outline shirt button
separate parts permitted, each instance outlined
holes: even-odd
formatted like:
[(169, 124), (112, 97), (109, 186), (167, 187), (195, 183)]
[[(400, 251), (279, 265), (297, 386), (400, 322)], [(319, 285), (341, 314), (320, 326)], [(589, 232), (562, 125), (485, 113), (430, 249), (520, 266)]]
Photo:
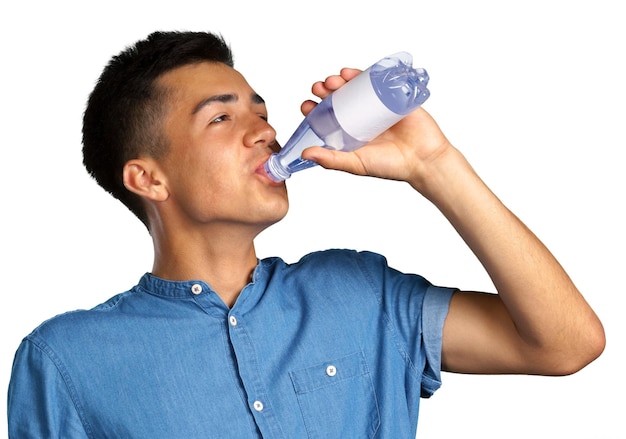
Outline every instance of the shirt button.
[(229, 323), (230, 321), (231, 326), (235, 327), (237, 325), (237, 321), (236, 317), (231, 315), (229, 318)]
[(328, 365), (326, 369), (326, 374), (330, 377), (332, 377), (336, 375), (337, 371), (336, 367), (332, 365)]
[(201, 294), (203, 289), (201, 285), (197, 284), (194, 284), (191, 288), (191, 290), (194, 295), (198, 295)]
[(261, 412), (264, 408), (264, 406), (262, 402), (257, 400), (253, 403), (253, 407), (257, 412)]

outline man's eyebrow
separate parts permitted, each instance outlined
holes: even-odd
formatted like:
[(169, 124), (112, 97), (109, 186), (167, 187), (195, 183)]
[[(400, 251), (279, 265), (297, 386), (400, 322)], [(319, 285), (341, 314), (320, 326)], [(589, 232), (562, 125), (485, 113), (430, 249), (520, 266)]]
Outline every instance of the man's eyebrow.
[(265, 100), (259, 95), (255, 93), (252, 93), (251, 98), (252, 102), (255, 104), (265, 104)]
[[(214, 102), (228, 103), (232, 103), (238, 101), (238, 96), (235, 94), (222, 94), (218, 95), (214, 95), (202, 100), (194, 109), (191, 114), (196, 114), (203, 108), (209, 105)], [(251, 101), (255, 104), (265, 104), (264, 99), (259, 95), (255, 93), (251, 93)]]
[(238, 100), (238, 96), (235, 94), (221, 94), (219, 95), (215, 95), (204, 99), (199, 103), (197, 104), (192, 112), (194, 114), (198, 113), (200, 110), (214, 102), (229, 103), (235, 102)]

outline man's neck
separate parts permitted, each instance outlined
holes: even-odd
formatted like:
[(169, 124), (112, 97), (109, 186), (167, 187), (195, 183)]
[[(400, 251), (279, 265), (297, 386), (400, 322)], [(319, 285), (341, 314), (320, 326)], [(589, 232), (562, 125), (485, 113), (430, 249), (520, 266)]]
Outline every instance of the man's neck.
[(208, 283), (224, 302), (227, 306), (232, 307), (236, 301), (242, 289), (251, 281), (251, 277), (257, 263), (253, 237), (228, 230), (216, 230), (211, 233), (179, 233), (175, 235), (161, 236), (153, 236), (155, 255), (152, 273), (161, 278), (171, 280), (202, 280)]

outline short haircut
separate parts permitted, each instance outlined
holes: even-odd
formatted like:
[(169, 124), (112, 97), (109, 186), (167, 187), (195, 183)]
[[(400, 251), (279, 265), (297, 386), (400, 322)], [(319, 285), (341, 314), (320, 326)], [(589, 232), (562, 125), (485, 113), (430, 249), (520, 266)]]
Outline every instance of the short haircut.
[(83, 162), (88, 172), (102, 187), (125, 205), (149, 228), (148, 218), (142, 198), (125, 188), (123, 181), (123, 167), (129, 160), (143, 156), (160, 158), (168, 151), (169, 143), (162, 125), (167, 103), (166, 99), (168, 91), (158, 86), (157, 81), (165, 73), (182, 66), (204, 62), (218, 62), (234, 67), (232, 51), (221, 35), (205, 32), (154, 32), (145, 39), (137, 42), (112, 58), (104, 69), (89, 97), (83, 118)]

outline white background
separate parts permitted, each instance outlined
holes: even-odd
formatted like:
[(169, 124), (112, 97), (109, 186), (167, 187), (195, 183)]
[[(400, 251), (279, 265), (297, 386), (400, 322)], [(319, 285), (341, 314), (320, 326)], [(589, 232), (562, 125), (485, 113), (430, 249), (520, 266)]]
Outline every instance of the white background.
[[(622, 367), (626, 333), (623, 314), (625, 257), (624, 164), (626, 112), (625, 15), (619, 1), (537, 1), (400, 0), (395, 2), (331, 1), (122, 1), (36, 1), (4, 3), (0, 10), (0, 107), (1, 115), (0, 148), (0, 323), (1, 327), (0, 388), (5, 396), (13, 355), (22, 337), (45, 319), (68, 310), (91, 307), (132, 286), (151, 266), (151, 241), (139, 221), (89, 179), (81, 164), (81, 118), (87, 96), (108, 58), (154, 30), (210, 30), (222, 33), (233, 46), (236, 66), (268, 103), (270, 118), (283, 144), (301, 119), (299, 104), (311, 96), (310, 85), (345, 66), (365, 68), (383, 56), (405, 49), (431, 74), (431, 97), (425, 106), (500, 198), (552, 249), (605, 323), (608, 343), (603, 355), (584, 370), (568, 378), (444, 375), (444, 387), (422, 404), (418, 438), (625, 438), (623, 423), (625, 383)], [(442, 216), (405, 184), (343, 175), (317, 168), (294, 175), (288, 182), (292, 208), (284, 221), (265, 232), (257, 241), (258, 256), (279, 255), (292, 262), (311, 250), (332, 247), (367, 249), (384, 253), (395, 268), (425, 275), (431, 282), (468, 289), (494, 290), (486, 274)], [(7, 434), (4, 414), (0, 418), (0, 436)], [(5, 413), (6, 398), (0, 396), (0, 412)]]

